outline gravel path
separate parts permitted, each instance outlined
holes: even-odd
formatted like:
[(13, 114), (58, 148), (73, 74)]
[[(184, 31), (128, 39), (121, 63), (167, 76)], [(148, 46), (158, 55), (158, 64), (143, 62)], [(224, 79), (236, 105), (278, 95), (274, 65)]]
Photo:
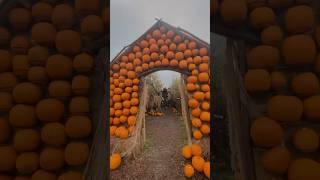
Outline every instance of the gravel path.
[[(185, 126), (181, 117), (171, 112), (166, 112), (165, 116), (159, 117), (148, 116), (146, 120), (146, 126), (147, 140), (146, 140), (144, 152), (135, 159), (129, 160), (124, 160), (124, 161), (119, 169), (111, 172), (111, 180), (184, 180), (186, 179), (183, 174), (183, 166), (185, 161), (181, 154), (181, 149), (187, 142), (187, 137), (185, 129)], [(197, 175), (192, 179), (203, 179), (202, 176)]]

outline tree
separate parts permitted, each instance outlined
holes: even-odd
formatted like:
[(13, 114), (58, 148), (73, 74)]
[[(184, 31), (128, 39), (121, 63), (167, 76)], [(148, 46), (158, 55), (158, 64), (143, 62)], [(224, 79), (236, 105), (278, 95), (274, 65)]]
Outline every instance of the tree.
[(159, 94), (162, 89), (163, 89), (163, 85), (161, 81), (156, 73), (153, 73), (145, 77), (148, 88), (148, 91), (150, 95), (153, 94), (151, 95), (156, 95), (158, 92)]
[(180, 77), (175, 77), (172, 82), (170, 86), (170, 90), (169, 90), (172, 96), (174, 96), (171, 98), (175, 99), (179, 97), (180, 97), (179, 89)]

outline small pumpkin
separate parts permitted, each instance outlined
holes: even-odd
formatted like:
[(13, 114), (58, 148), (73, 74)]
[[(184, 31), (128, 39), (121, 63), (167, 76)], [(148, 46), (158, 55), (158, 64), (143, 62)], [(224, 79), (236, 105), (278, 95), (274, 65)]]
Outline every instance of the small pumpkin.
[(59, 80), (55, 81), (51, 81), (48, 88), (49, 97), (59, 99), (64, 100), (71, 96), (71, 85), (68, 81), (64, 81)]
[(15, 55), (12, 60), (12, 70), (13, 72), (16, 76), (24, 78), (27, 77), (27, 74), (30, 66), (26, 55)]
[(284, 36), (282, 30), (279, 26), (275, 25), (271, 25), (273, 26), (266, 27), (266, 28), (262, 30), (261, 34), (261, 38), (262, 44), (273, 46), (278, 46), (281, 42)]
[(222, 18), (222, 21), (228, 25), (233, 26), (239, 25), (245, 21), (247, 17), (247, 7), (245, 2), (243, 1), (224, 0), (221, 4), (220, 7), (220, 14)]
[(305, 117), (314, 120), (320, 120), (320, 113), (317, 109), (318, 105), (320, 102), (320, 97), (319, 95), (316, 95), (309, 97), (304, 100), (303, 105), (303, 110)]
[(4, 27), (0, 27), (0, 45), (5, 45), (9, 44), (11, 38), (11, 34), (8, 29)]
[(10, 52), (6, 50), (2, 50), (1, 48), (0, 53), (0, 59), (1, 57), (0, 66), (0, 72), (3, 72), (10, 71), (12, 66), (12, 56)]
[(297, 180), (312, 179), (317, 180), (315, 179), (320, 179), (320, 164), (317, 162), (313, 160), (305, 158), (298, 158), (291, 163), (288, 170), (288, 180)]
[(35, 84), (42, 85), (46, 84), (48, 80), (48, 76), (45, 68), (43, 67), (37, 66), (33, 66), (35, 67), (31, 67), (28, 72), (27, 76), (28, 80), (29, 81)]
[(184, 167), (184, 173), (185, 177), (190, 178), (194, 176), (194, 169), (192, 165), (188, 164), (187, 163)]
[(90, 84), (90, 79), (86, 76), (80, 75), (78, 75), (74, 77), (72, 81), (72, 86), (71, 84), (72, 92), (76, 95), (87, 95), (89, 92), (90, 86), (91, 82)]
[(97, 14), (95, 13), (99, 12), (100, 6), (100, 1), (98, 0), (76, 0), (75, 3), (75, 8), (78, 13), (83, 16), (86, 15), (93, 14)]
[(41, 22), (33, 25), (31, 31), (31, 37), (37, 44), (45, 46), (52, 46), (54, 43), (56, 35), (56, 31), (55, 27), (51, 24), (46, 22)]
[(25, 35), (18, 35), (14, 37), (11, 40), (10, 45), (12, 53), (19, 54), (26, 54), (30, 46), (30, 44), (29, 37)]
[(13, 99), (11, 94), (6, 92), (0, 92), (0, 112), (7, 112), (12, 108), (13, 104)]
[(120, 154), (116, 153), (115, 153), (111, 155), (110, 158), (110, 170), (114, 170), (118, 168), (121, 164), (121, 158)]
[(199, 127), (197, 128), (201, 127), (202, 123), (200, 119), (198, 118), (193, 118), (192, 121), (192, 125), (195, 127)]
[(197, 170), (198, 172), (202, 172), (204, 167), (205, 162), (203, 158), (200, 156), (193, 156), (192, 159), (192, 165), (196, 171)]
[(14, 99), (16, 103), (25, 104), (35, 104), (41, 99), (42, 95), (41, 89), (37, 86), (33, 84), (28, 82), (17, 84), (13, 90), (12, 94)]
[(200, 115), (200, 119), (203, 121), (210, 122), (210, 112), (206, 111), (202, 111)]
[(197, 140), (201, 139), (203, 135), (202, 135), (201, 131), (197, 130), (196, 130), (194, 131), (193, 132), (193, 137)]
[(187, 145), (185, 145), (182, 149), (182, 154), (184, 158), (189, 159), (192, 157), (192, 153), (191, 146)]
[(271, 8), (267, 7), (258, 7), (251, 11), (250, 16), (250, 22), (253, 27), (257, 29), (264, 28), (271, 25), (275, 23), (275, 17), (276, 17), (274, 12)]
[(287, 79), (284, 73), (280, 71), (274, 71), (270, 74), (271, 80), (271, 88), (275, 91), (283, 91), (287, 88), (288, 84)]
[(9, 139), (11, 132), (11, 128), (9, 124), (8, 120), (4, 119), (5, 118), (0, 118), (0, 143), (4, 143), (5, 142)]
[(310, 6), (304, 5), (297, 5), (299, 6), (294, 6), (288, 9), (286, 13), (285, 14), (284, 19), (286, 28), (290, 34), (297, 34), (304, 33), (310, 31), (313, 27), (315, 23), (315, 15), (312, 8)]

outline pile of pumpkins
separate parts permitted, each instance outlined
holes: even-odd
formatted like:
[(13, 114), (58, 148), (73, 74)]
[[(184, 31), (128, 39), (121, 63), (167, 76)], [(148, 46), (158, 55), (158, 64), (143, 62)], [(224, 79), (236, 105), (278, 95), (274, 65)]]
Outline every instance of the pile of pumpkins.
[(85, 45), (82, 40), (93, 41), (103, 35), (108, 21), (107, 7), (102, 14), (99, 0), (75, 0), (74, 3), (54, 1), (38, 1), (29, 8), (16, 6), (9, 11), (8, 18), (8, 26), (0, 26), (0, 145), (0, 179), (14, 180), (42, 180), (46, 179), (55, 180), (82, 180), (84, 176), (82, 171), (88, 159), (90, 149), (88, 141), (92, 132), (92, 121), (90, 115), (90, 102), (89, 98), (90, 82), (90, 77), (94, 64), (94, 55), (81, 50)]
[[(290, 180), (320, 179), (320, 164), (318, 160), (319, 142), (319, 129), (314, 129), (320, 120), (320, 86), (319, 82), (320, 64), (320, 25), (317, 25), (316, 15), (311, 4), (313, 0), (298, 0), (294, 2), (289, 0), (271, 0), (267, 1), (243, 0), (223, 0), (218, 7), (218, 3), (214, 3), (217, 8), (211, 13), (215, 14), (220, 13), (222, 20), (227, 26), (234, 27), (238, 25), (242, 25), (248, 20), (251, 27), (256, 30), (261, 32), (261, 44), (250, 49), (247, 54), (247, 64), (248, 70), (245, 75), (244, 80), (245, 88), (254, 99), (263, 94), (273, 94), (266, 102), (266, 110), (262, 116), (254, 119), (251, 125), (250, 133), (253, 144), (257, 147), (265, 149), (261, 157), (261, 164), (266, 171), (274, 175), (286, 176)], [(278, 16), (279, 8), (285, 11), (283, 16)], [(288, 132), (288, 127), (294, 129), (293, 133)], [(295, 150), (289, 148), (288, 144), (292, 144)], [(299, 157), (295, 156), (293, 152), (299, 152)], [(286, 70), (280, 70), (279, 67), (281, 65)], [(284, 137), (290, 135), (289, 141)], [(283, 26), (278, 20), (283, 21)], [(308, 124), (311, 126), (306, 126), (301, 124)]]
[[(118, 61), (111, 65), (110, 74), (110, 136), (115, 136), (124, 139), (128, 138), (134, 129), (136, 123), (139, 103), (139, 74), (154, 68), (165, 67), (178, 68), (184, 70), (188, 70), (193, 73), (188, 80), (189, 92), (195, 92), (197, 96), (190, 101), (191, 106), (200, 110), (201, 101), (205, 109), (201, 110), (202, 119), (208, 123), (210, 122), (209, 101), (210, 97), (209, 74), (209, 61), (208, 50), (187, 37), (184, 36), (174, 30), (168, 29), (164, 26), (160, 27), (152, 30), (139, 42), (132, 46), (129, 52), (119, 57)], [(210, 130), (208, 129), (209, 125), (206, 125), (204, 134), (208, 134)], [(196, 131), (195, 135), (201, 134), (202, 137), (202, 131)], [(158, 113), (157, 115), (163, 115)]]
[(202, 149), (200, 145), (198, 144), (193, 144), (191, 145), (186, 145), (183, 147), (181, 152), (186, 161), (189, 161), (191, 158), (191, 165), (189, 162), (184, 165), (184, 169), (183, 170), (185, 177), (190, 178), (194, 176), (196, 169), (196, 172), (203, 173), (209, 180), (210, 178), (210, 161), (205, 161), (203, 157), (202, 156)]
[(148, 114), (152, 116), (162, 116), (165, 114), (161, 112), (148, 112), (147, 114), (146, 112), (146, 116)]

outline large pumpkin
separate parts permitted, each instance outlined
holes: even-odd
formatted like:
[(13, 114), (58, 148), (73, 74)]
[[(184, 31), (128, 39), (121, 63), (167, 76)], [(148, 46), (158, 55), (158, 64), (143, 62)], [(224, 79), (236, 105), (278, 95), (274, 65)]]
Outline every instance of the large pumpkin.
[(23, 129), (18, 131), (17, 131), (14, 136), (13, 143), (14, 148), (18, 151), (20, 152), (33, 151), (37, 150), (40, 144), (40, 136), (38, 131), (34, 129)]
[(252, 140), (256, 146), (267, 148), (273, 147), (281, 144), (284, 133), (283, 128), (280, 126), (281, 125), (272, 119), (265, 117), (260, 117), (262, 118), (257, 118), (252, 124), (251, 126), (250, 133)]
[(0, 59), (1, 57), (0, 66), (0, 72), (5, 72), (11, 70), (12, 64), (12, 57), (10, 52), (6, 50), (2, 50), (1, 48), (0, 53)]
[(55, 43), (56, 47), (60, 53), (67, 55), (74, 55), (80, 52), (80, 50), (82, 46), (82, 42), (80, 34), (78, 32), (71, 30), (64, 30), (59, 32), (58, 32), (56, 36)]
[(64, 104), (60, 101), (56, 99), (51, 98), (53, 99), (48, 98), (50, 99), (44, 99), (39, 102), (38, 103), (36, 106), (36, 112), (37, 116), (41, 121), (46, 122), (60, 121), (62, 118), (64, 114), (65, 109)]
[(271, 26), (270, 26), (264, 29), (263, 30), (261, 33), (261, 38), (262, 44), (274, 46), (278, 46), (281, 42), (283, 38), (283, 34), (282, 30), (279, 26), (275, 25)]
[(303, 105), (300, 99), (296, 97), (292, 96), (281, 95), (277, 95), (270, 98), (267, 104), (267, 113), (269, 117), (275, 120), (282, 122), (296, 122), (300, 120), (301, 120), (302, 115), (303, 111)]
[(247, 8), (246, 3), (242, 0), (235, 1), (233, 0), (225, 0), (221, 3), (220, 8), (220, 14), (222, 18), (223, 22), (224, 22), (228, 25), (234, 26), (242, 23), (246, 20), (247, 14)]
[(26, 152), (19, 155), (16, 160), (16, 168), (19, 173), (24, 174), (30, 174), (37, 170), (39, 166), (39, 155), (37, 153), (33, 152)]
[(81, 165), (85, 164), (88, 158), (89, 154), (89, 148), (87, 144), (78, 142), (72, 142), (68, 144), (65, 149), (65, 160), (68, 165)]
[(265, 170), (271, 173), (279, 174), (283, 174), (286, 173), (290, 163), (291, 158), (290, 155), (290, 151), (285, 147), (277, 146), (279, 147), (275, 147), (263, 153), (261, 160), (262, 165)]
[(265, 45), (261, 45), (251, 49), (247, 55), (247, 63), (250, 69), (265, 69), (270, 70), (268, 69), (273, 69), (278, 65), (280, 58), (280, 53), (278, 49), (274, 47)]
[(49, 96), (53, 98), (62, 99), (62, 100), (66, 99), (71, 96), (71, 85), (68, 81), (64, 81), (58, 80), (57, 81), (53, 81), (50, 83), (48, 88)]
[(25, 128), (34, 126), (36, 123), (36, 121), (35, 110), (33, 106), (27, 105), (17, 104), (19, 105), (16, 105), (12, 108), (11, 109), (9, 113), (9, 120), (10, 124), (14, 127), (18, 127)]
[(310, 72), (305, 72), (307, 73), (301, 73), (297, 75), (292, 79), (292, 84), (291, 82), (293, 92), (302, 97), (305, 97), (314, 95), (318, 93), (320, 89), (320, 86), (319, 81), (316, 75)]
[(65, 128), (63, 124), (56, 122), (52, 122), (54, 123), (48, 123), (42, 127), (41, 132), (41, 140), (46, 144), (51, 146), (58, 147), (63, 146), (66, 142), (67, 139), (66, 138)]
[(41, 2), (37, 2), (39, 3), (35, 3), (32, 7), (32, 12), (31, 12), (33, 20), (37, 22), (47, 21), (51, 21), (51, 17), (53, 9), (51, 5), (49, 3)]
[(270, 89), (271, 85), (271, 80), (269, 72), (265, 70), (261, 69), (255, 69), (253, 70), (248, 70), (248, 72), (246, 74), (244, 79), (245, 87), (249, 92), (256, 92), (267, 91)]
[(320, 111), (318, 109), (320, 101), (320, 95), (314, 95), (304, 100), (303, 104), (304, 108), (304, 114), (306, 118), (319, 121), (320, 119)]
[(310, 35), (295, 35), (293, 36), (288, 37), (283, 41), (282, 48), (282, 54), (287, 65), (304, 65), (311, 64), (314, 62), (316, 55), (316, 46), (315, 42)]
[(72, 116), (66, 121), (65, 128), (66, 133), (69, 137), (74, 138), (83, 138), (89, 136), (91, 132), (92, 128), (91, 120), (88, 117), (84, 116)]
[(81, 25), (81, 33), (86, 36), (92, 38), (97, 38), (101, 36), (103, 34), (104, 30), (104, 24), (102, 20), (99, 16), (93, 15), (89, 15), (82, 20)]
[(0, 172), (8, 172), (14, 169), (15, 167), (17, 155), (17, 153), (14, 148), (15, 147), (9, 146), (1, 146), (0, 149), (0, 159), (2, 159), (2, 161), (0, 161)]
[(315, 130), (308, 128), (300, 128), (302, 129), (298, 129), (293, 135), (293, 143), (296, 148), (301, 151), (304, 152), (308, 153), (309, 152), (314, 152), (318, 150), (319, 146), (319, 136)]
[[(39, 169), (41, 170), (38, 170), (34, 173), (32, 174), (31, 179), (34, 180), (44, 180), (42, 179), (51, 180), (56, 180), (57, 178), (57, 177), (54, 173), (47, 171), (43, 170)], [(40, 156), (40, 167), (41, 165), (41, 154)]]
[(37, 44), (45, 46), (52, 46), (54, 43), (56, 35), (56, 30), (54, 26), (52, 24), (44, 22), (39, 22), (41, 23), (34, 24), (31, 30), (31, 37)]
[(305, 158), (298, 158), (291, 163), (289, 168), (288, 171), (288, 180), (316, 180), (320, 179), (320, 164), (317, 162), (313, 160)]
[(64, 159), (64, 151), (61, 149), (49, 147), (45, 148), (41, 151), (40, 156), (39, 163), (41, 168), (45, 170), (52, 171), (56, 171), (61, 169), (64, 165), (65, 164)]
[(259, 7), (250, 12), (250, 19), (251, 25), (255, 28), (259, 29), (262, 28), (272, 25), (275, 23), (275, 17), (276, 17), (274, 12), (271, 8), (267, 7)]
[(0, 91), (5, 92), (11, 92), (16, 84), (18, 84), (18, 80), (16, 76), (13, 73), (9, 72), (5, 72), (0, 74)]
[(52, 19), (51, 17), (52, 22), (57, 28), (58, 29), (69, 29), (74, 25), (75, 21), (75, 15), (74, 8), (70, 6), (67, 4), (61, 4), (56, 6), (55, 6), (52, 13)]
[(40, 46), (34, 46), (28, 50), (28, 55), (27, 53), (28, 59), (30, 64), (36, 66), (43, 66), (45, 65), (47, 60), (49, 56), (49, 50), (47, 48)]
[(0, 143), (4, 143), (5, 142), (9, 139), (11, 131), (11, 128), (9, 124), (8, 120), (4, 119), (5, 118), (0, 118)]
[(72, 63), (71, 59), (66, 56), (58, 54), (57, 54), (49, 57), (46, 64), (46, 68), (48, 75), (51, 79), (69, 79), (72, 75)]
[(27, 30), (31, 22), (31, 14), (29, 10), (24, 8), (14, 8), (10, 10), (8, 17), (10, 25), (16, 30), (18, 31), (22, 31)]
[(37, 86), (33, 84), (28, 82), (17, 84), (13, 90), (12, 94), (14, 99), (16, 103), (25, 104), (35, 104), (41, 99), (42, 95), (41, 89)]
[(286, 29), (287, 29), (289, 33), (294, 34), (304, 33), (310, 31), (313, 27), (315, 23), (315, 15), (312, 8), (310, 6), (304, 5), (298, 5), (300, 6), (295, 6), (288, 9), (284, 17)]

